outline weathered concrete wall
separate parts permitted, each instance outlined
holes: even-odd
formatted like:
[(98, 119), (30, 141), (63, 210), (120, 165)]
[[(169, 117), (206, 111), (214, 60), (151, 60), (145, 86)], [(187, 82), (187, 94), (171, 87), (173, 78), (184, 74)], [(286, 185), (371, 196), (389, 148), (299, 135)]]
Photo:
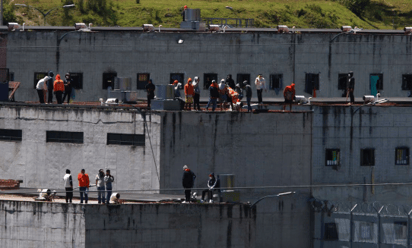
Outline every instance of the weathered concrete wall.
[[(408, 91), (402, 91), (402, 74), (412, 74), (412, 37), (403, 35), (373, 34), (342, 35), (330, 42), (337, 33), (312, 33), (294, 34), (260, 33), (222, 33), (218, 34), (204, 33), (146, 33), (127, 31), (121, 32), (69, 33), (59, 43), (58, 40), (66, 33), (59, 31), (36, 31), (32, 32), (8, 32), (7, 65), (15, 75), (15, 80), (23, 83), (16, 95), (16, 100), (38, 100), (33, 86), (34, 72), (39, 72), (52, 70), (56, 73), (83, 72), (83, 89), (76, 92), (77, 100), (84, 101), (97, 100), (108, 95), (106, 90), (102, 90), (102, 73), (107, 72), (117, 72), (118, 77), (132, 77), (134, 90), (136, 87), (137, 73), (150, 73), (155, 84), (165, 84), (169, 82), (170, 73), (183, 73), (186, 79), (198, 75), (203, 82), (203, 73), (217, 73), (219, 78), (225, 78), (227, 74), (232, 74), (235, 80), (238, 73), (251, 74), (251, 81), (261, 72), (269, 82), (269, 74), (283, 74), (283, 87), (295, 81), (297, 94), (304, 95), (305, 81), (305, 73), (319, 73), (320, 81), (320, 88), (317, 93), (317, 97), (340, 97), (343, 91), (338, 90), (338, 74), (353, 70), (356, 80), (355, 97), (370, 94), (369, 77), (371, 73), (384, 73), (382, 96), (407, 96)], [(270, 91), (263, 96), (283, 98), (282, 93)], [(202, 96), (208, 96), (208, 91), (202, 90)], [(183, 45), (176, 42), (180, 39), (184, 39)], [(144, 97), (145, 93), (140, 90), (140, 96)]]
[[(310, 213), (307, 202), (310, 197), (310, 187), (295, 189), (287, 186), (306, 185), (311, 185), (311, 147), (312, 113), (307, 111), (300, 113), (274, 113), (258, 114), (236, 113), (196, 113), (168, 112), (162, 113), (161, 163), (161, 188), (182, 188), (182, 166), (187, 164), (197, 176), (195, 187), (200, 188), (206, 188), (209, 173), (222, 174), (235, 174), (235, 187), (246, 187), (240, 190), (241, 200), (253, 202), (264, 196), (277, 194), (281, 192), (297, 190), (296, 195), (282, 197), (278, 199), (266, 199), (258, 204), (257, 231), (257, 247), (270, 247), (276, 244), (283, 244), (279, 247), (310, 247)], [(259, 188), (263, 186), (283, 186), (279, 188)]]
[(21, 247), (30, 248), (51, 247), (55, 248), (64, 247), (167, 247), (236, 247), (249, 248), (256, 247), (256, 212), (251, 210), (245, 205), (215, 205), (157, 204), (103, 206), (105, 205), (74, 205), (70, 204), (0, 201), (0, 247)]
[[(77, 185), (77, 175), (82, 168), (86, 169), (92, 184), (100, 168), (109, 169), (115, 178), (114, 189), (158, 189), (159, 183), (155, 166), (159, 164), (160, 119), (157, 115), (147, 116), (147, 130), (145, 131), (143, 116), (136, 111), (114, 110), (99, 108), (44, 107), (12, 106), (2, 105), (0, 109), (0, 129), (22, 129), (22, 142), (16, 142), (0, 141), (0, 149), (2, 153), (0, 160), (0, 174), (2, 178), (10, 178), (23, 180), (22, 187), (57, 188), (63, 188), (63, 178), (66, 169), (70, 169)], [(107, 136), (108, 132), (113, 133), (138, 134), (145, 134), (145, 146), (107, 145)], [(84, 132), (84, 144), (46, 142), (46, 131), (61, 131)]]
[(85, 247), (86, 234), (84, 212), (84, 208), (82, 205), (64, 204), (58, 204), (35, 202), (5, 201), (3, 199), (0, 203), (0, 247), (13, 247), (38, 248), (42, 247), (46, 248), (63, 247)]
[[(327, 107), (314, 107), (313, 128), (313, 152), (312, 156), (313, 174), (313, 184), (349, 184), (378, 183), (404, 183), (409, 182), (412, 175), (411, 165), (395, 165), (395, 147), (412, 147), (412, 107), (391, 107), (367, 106), (357, 107), (329, 106)], [(408, 196), (412, 193), (409, 185), (389, 185), (391, 186), (359, 187), (323, 187), (313, 189), (313, 195), (321, 200), (367, 202), (379, 201), (396, 204), (412, 203)], [(341, 157), (341, 165), (337, 170), (330, 166), (325, 166), (325, 151), (327, 149), (340, 149)], [(375, 148), (375, 166), (360, 166), (360, 160), (362, 148)]]

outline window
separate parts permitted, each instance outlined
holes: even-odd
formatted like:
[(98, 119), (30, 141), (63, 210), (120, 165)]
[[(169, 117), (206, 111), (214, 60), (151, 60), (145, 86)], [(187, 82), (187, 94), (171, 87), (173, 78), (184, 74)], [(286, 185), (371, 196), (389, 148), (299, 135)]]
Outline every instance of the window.
[(249, 83), (246, 83), (250, 85), (251, 83), (250, 78), (250, 74), (237, 74), (237, 81), (236, 81), (240, 86), (242, 88), (246, 86), (242, 83), (246, 80)]
[(405, 147), (400, 147), (395, 149), (395, 165), (409, 165), (409, 148)]
[(270, 89), (278, 89), (282, 88), (283, 78), (283, 74), (273, 74), (271, 75), (270, 76)]
[(137, 76), (137, 89), (141, 89), (145, 90), (146, 85), (147, 85), (150, 78), (150, 74), (148, 73), (138, 73)]
[(107, 145), (112, 145), (110, 144), (118, 145), (122, 145), (141, 146), (145, 146), (145, 135), (143, 134), (128, 134), (112, 133), (108, 133), (107, 136)]
[(367, 148), (369, 149), (361, 149), (361, 166), (374, 166), (375, 164), (375, 160), (374, 151), (376, 151), (372, 148)]
[(338, 240), (338, 234), (337, 230), (336, 223), (325, 223), (325, 227), (324, 240)]
[(72, 80), (72, 85), (73, 83), (72, 87), (75, 89), (83, 89), (83, 73), (70, 72), (70, 76)]
[(203, 89), (209, 89), (209, 87), (211, 84), (212, 80), (215, 80), (218, 84), (218, 74), (212, 73), (205, 73), (204, 76), (204, 81), (203, 79), (204, 85)]
[(326, 158), (326, 166), (339, 166), (340, 164), (340, 150), (338, 149), (326, 149), (325, 160)]
[(103, 82), (102, 87), (103, 89), (107, 89), (110, 86), (113, 90), (114, 88), (114, 80), (117, 75), (117, 73), (113, 72), (109, 73), (103, 73)]
[(383, 74), (370, 74), (370, 88), (372, 91), (375, 86), (376, 86), (376, 90), (383, 90)]
[(305, 79), (305, 92), (309, 94), (313, 94), (313, 91), (315, 88), (317, 92), (320, 89), (319, 84), (319, 74), (307, 73), (306, 72)]
[(10, 74), (9, 73), (9, 69), (5, 68), (0, 68), (0, 83), (1, 83), (9, 81)]
[(46, 142), (50, 142), (67, 143), (83, 143), (83, 132), (73, 132), (55, 131), (47, 131), (46, 134)]
[(48, 73), (46, 72), (35, 72), (34, 75), (34, 89), (35, 89), (37, 84), (39, 80), (44, 78), (44, 77), (48, 75)]
[(0, 140), (5, 141), (22, 141), (22, 130), (3, 129), (0, 129)]
[(402, 76), (402, 90), (412, 90), (412, 74), (405, 74), (403, 75)]
[(348, 78), (348, 73), (344, 74), (339, 74), (338, 77), (338, 90), (346, 90), (347, 86)]
[(395, 222), (394, 223), (394, 229), (395, 239), (398, 240), (402, 240), (407, 239), (407, 222), (405, 221), (397, 221)]

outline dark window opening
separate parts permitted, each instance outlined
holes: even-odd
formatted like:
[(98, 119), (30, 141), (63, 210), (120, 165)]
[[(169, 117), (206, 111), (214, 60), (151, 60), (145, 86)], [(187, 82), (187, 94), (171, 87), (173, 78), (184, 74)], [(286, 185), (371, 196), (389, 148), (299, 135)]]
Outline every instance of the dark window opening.
[(107, 145), (112, 145), (110, 144), (117, 145), (122, 145), (141, 146), (145, 146), (145, 135), (143, 134), (126, 134), (112, 133), (108, 133), (107, 136)]
[(405, 147), (400, 147), (395, 149), (395, 165), (409, 165), (409, 148)]
[(46, 142), (50, 142), (67, 143), (83, 143), (83, 132), (73, 132), (55, 131), (47, 131), (46, 134)]
[(394, 229), (395, 239), (402, 240), (407, 239), (407, 222), (405, 221), (395, 221), (394, 224)]
[(283, 74), (271, 74), (270, 77), (270, 89), (279, 89), (283, 87), (282, 85), (283, 83)]
[(347, 89), (348, 77), (348, 73), (346, 74), (339, 74), (338, 77), (338, 90), (345, 90)]
[(113, 72), (115, 73), (103, 73), (103, 82), (102, 87), (103, 89), (107, 89), (110, 86), (113, 90), (114, 88), (114, 80), (116, 76), (117, 78), (117, 73)]
[(375, 158), (374, 153), (375, 149), (367, 148), (369, 149), (361, 149), (361, 166), (374, 166), (375, 164)]
[(237, 74), (237, 84), (239, 84), (241, 88), (245, 88), (243, 87), (247, 86), (242, 83), (246, 80), (247, 82), (247, 84), (251, 85), (250, 76), (250, 74)]
[(312, 95), (315, 89), (317, 92), (320, 88), (319, 83), (319, 74), (307, 73), (306, 72), (305, 79), (305, 92)]
[(48, 75), (48, 73), (46, 72), (35, 72), (34, 75), (34, 89), (35, 89), (37, 84), (39, 80), (44, 78), (44, 77)]
[(145, 90), (146, 85), (147, 85), (150, 78), (150, 74), (148, 73), (138, 73), (137, 76), (137, 89), (140, 89)]
[(0, 68), (0, 83), (8, 82), (10, 79), (9, 80), (10, 76), (9, 69), (7, 68)]
[(338, 235), (336, 223), (325, 223), (325, 227), (324, 240), (338, 240)]
[(206, 74), (205, 72), (204, 76), (203, 85), (204, 83), (203, 89), (209, 89), (209, 87), (211, 84), (212, 80), (215, 80), (218, 84), (218, 74), (212, 73), (208, 73)]
[(405, 74), (403, 75), (402, 76), (402, 90), (412, 90), (412, 74)]
[(22, 141), (22, 130), (3, 129), (0, 129), (0, 140), (5, 141)]
[(182, 83), (182, 85), (181, 90), (186, 83), (185, 81), (184, 83), (184, 74), (182, 73), (171, 73), (170, 76), (170, 84), (174, 84), (172, 83), (176, 80), (181, 83)]
[(383, 90), (383, 74), (370, 74), (370, 89), (372, 89), (375, 84), (376, 86), (376, 90)]
[(340, 164), (340, 150), (338, 149), (326, 149), (325, 159), (326, 161), (326, 166), (339, 166)]
[(10, 72), (9, 75), (9, 81), (14, 81), (14, 72)]
[(83, 89), (83, 73), (70, 72), (70, 77), (72, 80), (72, 85), (73, 83), (72, 87), (75, 89)]

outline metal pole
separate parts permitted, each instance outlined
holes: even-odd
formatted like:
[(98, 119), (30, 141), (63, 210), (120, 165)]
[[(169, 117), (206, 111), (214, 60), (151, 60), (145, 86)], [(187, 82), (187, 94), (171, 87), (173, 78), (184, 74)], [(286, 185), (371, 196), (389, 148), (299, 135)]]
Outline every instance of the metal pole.
[(408, 217), (407, 225), (408, 229), (407, 238), (407, 247), (410, 247), (411, 239), (411, 234), (410, 236), (411, 229), (410, 224), (411, 226), (410, 215), (412, 212), (412, 210), (410, 210), (407, 217)]
[(359, 204), (355, 204), (350, 211), (350, 235), (349, 239), (350, 247), (352, 247), (353, 241), (353, 212), (357, 206)]

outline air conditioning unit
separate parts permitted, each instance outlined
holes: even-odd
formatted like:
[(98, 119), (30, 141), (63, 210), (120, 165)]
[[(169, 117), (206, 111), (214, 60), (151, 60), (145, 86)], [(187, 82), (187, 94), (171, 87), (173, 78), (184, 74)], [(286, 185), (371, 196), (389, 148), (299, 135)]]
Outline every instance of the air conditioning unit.
[(87, 27), (85, 23), (75, 23), (75, 30), (86, 29)]
[(144, 24), (142, 25), (143, 31), (148, 32), (153, 32), (154, 30), (154, 26), (151, 24)]
[(278, 25), (277, 28), (278, 33), (287, 33), (289, 32), (289, 28), (285, 25)]
[(341, 28), (342, 32), (348, 32), (352, 30), (352, 27), (350, 26), (342, 26)]

